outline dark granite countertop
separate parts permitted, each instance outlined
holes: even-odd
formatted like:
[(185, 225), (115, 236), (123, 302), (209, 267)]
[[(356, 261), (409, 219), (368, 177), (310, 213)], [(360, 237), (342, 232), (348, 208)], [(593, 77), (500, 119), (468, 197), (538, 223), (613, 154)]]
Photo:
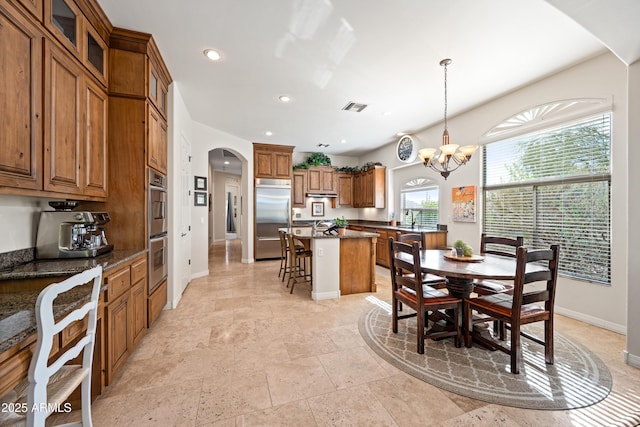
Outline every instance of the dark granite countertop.
[[(10, 271), (0, 272), (0, 280), (23, 279), (26, 283), (30, 279), (44, 277), (60, 277), (60, 280), (98, 265), (103, 266), (103, 273), (124, 263), (147, 251), (148, 250), (115, 250), (109, 253), (94, 258), (59, 260), (40, 260), (21, 265)], [(36, 332), (35, 302), (41, 290), (26, 290), (16, 292), (0, 293), (0, 354), (27, 339)], [(89, 298), (91, 285), (87, 284), (60, 295), (54, 302), (54, 317), (58, 319), (69, 313)]]
[(339, 239), (370, 238), (376, 238), (379, 236), (377, 233), (356, 231), (352, 230), (345, 230), (345, 235), (340, 235), (333, 233), (325, 233), (322, 231), (313, 232), (312, 228), (308, 227), (293, 227), (281, 229), (293, 234), (296, 238), (305, 239), (334, 239), (341, 238)]
[[(403, 225), (401, 224), (393, 226), (388, 222), (382, 221), (352, 220), (348, 220), (349, 226), (354, 226), (366, 228), (372, 228), (399, 231), (421, 232), (430, 233), (446, 233), (448, 230), (440, 230), (430, 227), (416, 226), (412, 228), (410, 225)], [(314, 221), (293, 221), (292, 226), (295, 227), (311, 227)], [(326, 220), (327, 222), (331, 222), (331, 220)]]
[(92, 258), (57, 259), (47, 260), (37, 260), (16, 266), (10, 270), (0, 271), (0, 280), (23, 279), (28, 279), (48, 277), (69, 276), (100, 265), (103, 267), (103, 271), (107, 271), (147, 251), (146, 249), (143, 250), (114, 250), (108, 253)]

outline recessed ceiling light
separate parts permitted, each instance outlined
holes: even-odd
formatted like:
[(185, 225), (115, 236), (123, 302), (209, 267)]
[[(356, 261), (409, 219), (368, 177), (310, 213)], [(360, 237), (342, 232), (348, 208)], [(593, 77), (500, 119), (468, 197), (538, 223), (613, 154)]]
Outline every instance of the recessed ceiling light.
[(266, 131), (265, 134), (267, 136), (271, 136), (274, 134), (270, 131)]
[(229, 165), (231, 163), (228, 161), (224, 161), (225, 166), (226, 165)]
[(344, 144), (348, 141), (346, 139), (342, 139), (340, 142), (343, 144)]
[(389, 116), (393, 113), (391, 111), (387, 111), (382, 114), (385, 116)]
[(221, 59), (221, 56), (219, 52), (213, 49), (207, 49), (203, 52), (206, 57), (213, 61), (217, 61)]
[(278, 99), (282, 102), (290, 102), (292, 98), (286, 95), (280, 95)]

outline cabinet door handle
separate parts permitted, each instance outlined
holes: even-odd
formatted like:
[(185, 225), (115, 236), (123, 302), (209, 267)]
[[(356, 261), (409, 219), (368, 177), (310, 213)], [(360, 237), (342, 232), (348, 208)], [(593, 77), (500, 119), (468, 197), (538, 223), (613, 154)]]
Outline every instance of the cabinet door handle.
[(187, 235), (187, 233), (181, 233), (181, 237), (183, 237)]

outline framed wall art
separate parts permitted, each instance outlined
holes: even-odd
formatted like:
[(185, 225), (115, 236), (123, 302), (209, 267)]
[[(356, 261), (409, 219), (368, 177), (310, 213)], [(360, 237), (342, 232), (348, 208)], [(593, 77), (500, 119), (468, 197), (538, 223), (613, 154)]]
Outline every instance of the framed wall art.
[(452, 197), (453, 221), (460, 222), (476, 222), (476, 186), (464, 186), (460, 187), (454, 187), (452, 190)]
[(205, 177), (198, 176), (194, 176), (194, 190), (206, 190), (207, 188), (207, 178)]
[(194, 206), (207, 206), (207, 193), (203, 192), (194, 192)]
[(324, 216), (324, 202), (312, 202), (312, 216), (316, 217), (320, 216)]

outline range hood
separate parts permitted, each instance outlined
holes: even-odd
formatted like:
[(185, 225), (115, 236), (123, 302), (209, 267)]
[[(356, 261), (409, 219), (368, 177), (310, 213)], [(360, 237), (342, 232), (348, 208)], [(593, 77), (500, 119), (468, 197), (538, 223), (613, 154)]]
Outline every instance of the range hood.
[(313, 192), (308, 192), (310, 193), (306, 193), (306, 197), (311, 198), (338, 198), (337, 194), (333, 193)]

